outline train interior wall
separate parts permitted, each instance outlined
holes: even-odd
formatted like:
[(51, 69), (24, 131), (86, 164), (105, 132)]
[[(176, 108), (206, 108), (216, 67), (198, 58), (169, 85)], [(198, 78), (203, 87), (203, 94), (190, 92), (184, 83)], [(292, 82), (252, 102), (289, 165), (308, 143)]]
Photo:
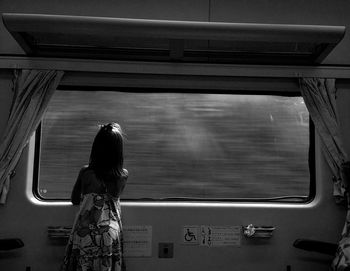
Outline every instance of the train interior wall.
[[(224, 270), (291, 270), (327, 270), (332, 257), (296, 250), (292, 245), (296, 238), (308, 238), (332, 242), (339, 240), (346, 212), (334, 203), (332, 192), (331, 173), (321, 154), (319, 139), (316, 143), (316, 196), (312, 203), (300, 206), (273, 204), (144, 204), (122, 203), (124, 225), (152, 225), (152, 255), (148, 257), (135, 257), (126, 259), (128, 270), (175, 270)], [(350, 3), (343, 1), (226, 1), (203, 1), (199, 0), (183, 1), (84, 1), (34, 1), (3, 0), (0, 4), (0, 12), (13, 12), (60, 14), (140, 18), (184, 20), (242, 22), (341, 25), (350, 26), (350, 20), (346, 13), (350, 8)], [(18, 250), (0, 253), (0, 269), (20, 271), (30, 267), (32, 271), (58, 270), (64, 253), (64, 246), (47, 238), (47, 226), (68, 226), (72, 224), (77, 208), (67, 204), (47, 205), (35, 203), (28, 195), (28, 169), (32, 162), (31, 151), (28, 146), (24, 151), (17, 166), (6, 205), (0, 207), (0, 238), (18, 237), (22, 239), (25, 246)], [(272, 225), (277, 227), (273, 237), (267, 240), (251, 240), (243, 237), (239, 247), (208, 247), (184, 245), (182, 241), (182, 230), (185, 225), (226, 225), (239, 226), (251, 224), (259, 225)], [(347, 152), (350, 153), (350, 110), (350, 84), (343, 83), (338, 85), (337, 103), (342, 135)], [(10, 70), (0, 70), (0, 136), (4, 132), (12, 98), (12, 74)], [(325, 60), (324, 64), (335, 65), (350, 65), (349, 42), (349, 34), (345, 35), (343, 42)], [(3, 25), (0, 24), (0, 55), (23, 55), (23, 51), (9, 35)], [(174, 243), (174, 254), (172, 258), (158, 258), (158, 243)]]
[[(331, 242), (335, 242), (339, 239), (345, 216), (345, 210), (333, 202), (331, 176), (328, 167), (320, 154), (318, 141), (317, 162), (317, 189), (316, 198), (309, 204), (304, 205), (276, 204), (192, 204), (160, 204), (122, 203), (124, 226), (143, 225), (152, 226), (152, 245), (150, 257), (130, 257), (125, 259), (129, 270), (255, 270), (257, 267), (262, 270), (287, 270), (288, 265), (294, 270), (307, 270), (312, 269), (327, 270), (332, 257), (326, 256), (313, 252), (307, 252), (296, 249), (292, 244), (297, 238), (307, 238)], [(30, 169), (32, 161), (29, 148), (27, 146), (16, 169), (16, 174), (12, 181), (7, 203), (0, 210), (1, 221), (0, 228), (0, 238), (21, 238), (25, 245), (22, 249), (6, 252), (0, 252), (0, 265), (3, 270), (24, 270), (28, 266), (33, 270), (58, 270), (64, 253), (65, 244), (48, 238), (47, 232), (48, 226), (70, 226), (78, 209), (68, 204), (47, 205), (41, 204), (28, 195), (31, 191), (30, 182)], [(252, 223), (256, 225), (271, 225), (276, 227), (273, 237), (266, 240), (256, 240), (242, 237), (240, 246), (212, 247), (185, 245), (183, 241), (183, 227), (188, 225), (244, 226)], [(349, 126), (350, 115), (347, 107), (350, 97), (348, 89), (340, 89), (338, 102), (344, 138), (349, 136)], [(7, 87), (12, 83), (7, 74), (2, 74), (1, 86), (5, 85), (1, 93), (1, 116), (6, 116), (9, 108), (8, 104), (11, 97), (11, 90)], [(158, 243), (174, 243), (174, 254), (172, 258), (158, 258)]]

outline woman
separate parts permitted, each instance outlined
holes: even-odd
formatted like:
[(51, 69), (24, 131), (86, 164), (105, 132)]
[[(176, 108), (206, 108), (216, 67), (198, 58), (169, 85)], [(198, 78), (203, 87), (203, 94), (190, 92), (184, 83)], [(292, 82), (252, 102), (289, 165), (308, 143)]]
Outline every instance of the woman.
[(104, 271), (114, 271), (125, 270), (125, 266), (122, 255), (122, 230), (120, 200), (120, 196), (124, 189), (128, 176), (127, 170), (123, 168), (123, 137), (121, 127), (115, 123), (111, 123), (102, 125), (94, 140), (91, 151), (89, 165), (82, 168), (73, 189), (71, 199), (74, 205), (80, 204), (80, 209), (75, 220), (66, 250), (63, 266), (61, 270)]

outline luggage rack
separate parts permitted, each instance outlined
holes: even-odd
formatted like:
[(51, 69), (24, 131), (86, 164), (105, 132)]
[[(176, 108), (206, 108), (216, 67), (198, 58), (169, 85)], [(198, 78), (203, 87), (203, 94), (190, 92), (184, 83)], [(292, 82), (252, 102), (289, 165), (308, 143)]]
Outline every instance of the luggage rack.
[(257, 64), (299, 64), (309, 65), (322, 62), (325, 58), (342, 39), (345, 33), (345, 26), (337, 26), (241, 23), (221, 22), (159, 20), (118, 18), (58, 15), (3, 13), (2, 18), (7, 29), (28, 56), (120, 60), (214, 63)]

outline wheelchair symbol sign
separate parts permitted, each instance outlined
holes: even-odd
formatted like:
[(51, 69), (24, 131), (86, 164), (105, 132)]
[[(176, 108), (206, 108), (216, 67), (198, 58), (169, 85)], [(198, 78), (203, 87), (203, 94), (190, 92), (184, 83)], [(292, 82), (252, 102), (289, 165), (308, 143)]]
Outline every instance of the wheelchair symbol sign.
[(197, 244), (199, 243), (198, 236), (199, 227), (197, 226), (184, 226), (183, 229), (183, 243), (186, 244)]

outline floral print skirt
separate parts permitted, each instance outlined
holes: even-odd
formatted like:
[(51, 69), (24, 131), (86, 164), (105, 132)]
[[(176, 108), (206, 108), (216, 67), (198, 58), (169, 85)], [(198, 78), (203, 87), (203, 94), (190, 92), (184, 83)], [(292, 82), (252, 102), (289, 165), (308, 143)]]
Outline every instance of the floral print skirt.
[(69, 239), (61, 271), (124, 271), (125, 267), (122, 255), (122, 235), (121, 212), (119, 198), (116, 199), (107, 194), (99, 194), (92, 193), (84, 195), (80, 209), (76, 217)]

